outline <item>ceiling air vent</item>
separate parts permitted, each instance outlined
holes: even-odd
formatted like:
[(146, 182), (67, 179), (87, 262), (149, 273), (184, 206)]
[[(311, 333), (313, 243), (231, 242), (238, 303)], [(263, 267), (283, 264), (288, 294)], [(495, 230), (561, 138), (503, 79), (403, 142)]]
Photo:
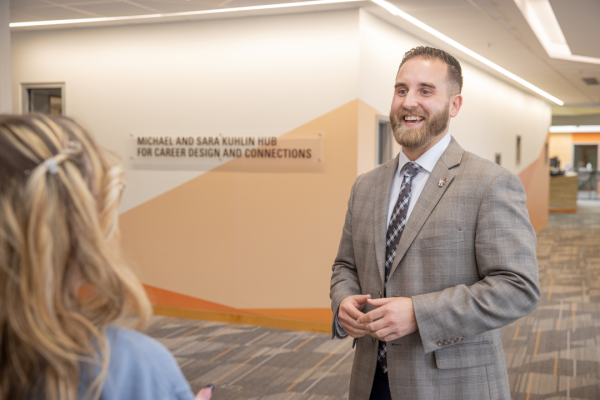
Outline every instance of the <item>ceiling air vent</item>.
[(599, 85), (600, 83), (597, 78), (592, 77), (590, 78), (582, 78), (582, 79), (586, 85)]

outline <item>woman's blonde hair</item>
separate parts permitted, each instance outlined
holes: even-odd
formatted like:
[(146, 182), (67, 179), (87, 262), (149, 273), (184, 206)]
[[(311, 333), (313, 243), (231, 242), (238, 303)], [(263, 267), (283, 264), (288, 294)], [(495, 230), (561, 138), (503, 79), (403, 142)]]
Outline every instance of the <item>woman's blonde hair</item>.
[[(150, 315), (150, 306), (142, 286), (120, 258), (117, 236), (117, 210), (123, 186), (122, 167), (111, 154), (101, 149), (92, 136), (71, 119), (32, 114), (25, 116), (0, 116), (0, 399), (24, 399), (33, 397), (50, 400), (76, 400), (80, 376), (89, 368), (92, 383), (86, 394), (91, 398), (99, 398), (108, 367), (110, 355), (105, 335), (106, 327), (132, 312), (138, 315), (138, 329), (143, 329)], [(79, 290), (82, 283), (86, 291)]]

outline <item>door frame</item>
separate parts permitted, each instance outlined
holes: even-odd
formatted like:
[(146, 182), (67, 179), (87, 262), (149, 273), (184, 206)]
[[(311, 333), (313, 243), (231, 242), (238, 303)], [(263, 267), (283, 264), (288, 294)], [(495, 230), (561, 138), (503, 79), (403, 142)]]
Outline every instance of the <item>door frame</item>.
[(577, 167), (575, 164), (575, 146), (581, 146), (579, 145), (588, 146), (594, 146), (594, 144), (597, 148), (597, 152), (596, 169), (600, 171), (600, 143), (598, 142), (576, 142), (578, 143), (573, 143), (572, 152), (572, 158), (573, 170), (577, 172)]
[(62, 115), (66, 115), (66, 93), (65, 82), (39, 82), (37, 83), (21, 83), (21, 89), (19, 93), (20, 114), (25, 114), (29, 112), (29, 98), (28, 89), (50, 89), (61, 88)]

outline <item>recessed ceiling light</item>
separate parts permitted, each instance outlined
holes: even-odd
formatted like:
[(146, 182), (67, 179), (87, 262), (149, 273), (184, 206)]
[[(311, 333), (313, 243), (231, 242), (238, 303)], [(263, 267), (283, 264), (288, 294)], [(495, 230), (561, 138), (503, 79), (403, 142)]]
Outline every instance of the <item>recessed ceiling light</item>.
[(387, 10), (392, 14), (400, 17), (415, 25), (436, 37), (474, 58), (484, 64), (499, 72), (522, 85), (561, 106), (564, 105), (564, 102), (514, 74), (487, 59), (471, 50), (459, 43), (408, 14), (402, 11), (392, 4), (384, 0), (370, 0)]
[(580, 62), (596, 64), (600, 64), (600, 58), (589, 57), (585, 56), (573, 55), (560, 26), (549, 0), (514, 0), (520, 10), (547, 53), (552, 58)]
[(600, 125), (582, 125), (562, 126), (550, 126), (550, 133), (596, 133), (600, 132)]

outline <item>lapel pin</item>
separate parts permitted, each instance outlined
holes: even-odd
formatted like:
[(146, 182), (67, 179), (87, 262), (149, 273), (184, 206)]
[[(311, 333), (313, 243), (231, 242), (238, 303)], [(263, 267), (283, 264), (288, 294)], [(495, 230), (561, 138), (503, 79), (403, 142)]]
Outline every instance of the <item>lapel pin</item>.
[(441, 187), (446, 183), (447, 179), (448, 178), (441, 178), (438, 183), (439, 187)]

